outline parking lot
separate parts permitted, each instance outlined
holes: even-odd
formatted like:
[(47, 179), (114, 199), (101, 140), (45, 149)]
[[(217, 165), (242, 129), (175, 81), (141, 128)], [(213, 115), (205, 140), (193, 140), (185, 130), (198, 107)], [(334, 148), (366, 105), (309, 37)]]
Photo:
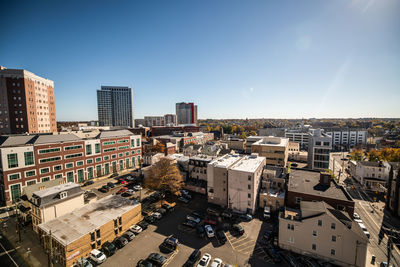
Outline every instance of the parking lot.
[[(205, 210), (207, 205), (206, 200), (204, 196), (194, 195), (194, 199), (190, 203), (186, 204), (178, 202), (174, 211), (149, 226), (149, 228), (140, 233), (129, 243), (123, 248), (119, 250), (108, 260), (101, 265), (104, 266), (135, 266), (140, 259), (145, 259), (151, 252), (157, 252), (169, 258), (164, 266), (183, 266), (194, 249), (200, 249), (202, 254), (209, 253), (213, 258), (220, 258), (224, 264), (229, 264), (233, 266), (275, 266), (266, 252), (260, 244), (261, 236), (264, 230), (271, 229), (271, 226), (255, 218), (249, 222), (242, 222), (241, 225), (245, 230), (245, 234), (239, 237), (235, 237), (228, 231), (225, 232), (228, 241), (223, 245), (216, 237), (210, 238), (200, 238), (197, 233), (196, 229), (181, 225), (189, 213), (195, 210)], [(180, 243), (178, 251), (169, 255), (161, 253), (158, 247), (164, 240), (167, 236), (172, 236), (178, 239)], [(286, 266), (281, 264), (278, 266)]]

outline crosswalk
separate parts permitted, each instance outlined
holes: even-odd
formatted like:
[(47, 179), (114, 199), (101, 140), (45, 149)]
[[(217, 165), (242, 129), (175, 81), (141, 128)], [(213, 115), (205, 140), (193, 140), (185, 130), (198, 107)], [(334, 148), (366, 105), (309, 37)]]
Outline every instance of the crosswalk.
[(232, 236), (230, 233), (226, 233), (226, 236), (233, 249), (238, 252), (242, 253), (249, 256), (251, 255), (256, 257), (266, 262), (271, 262), (270, 258), (261, 245), (256, 242), (256, 240), (250, 238), (246, 235), (243, 235), (239, 237)]

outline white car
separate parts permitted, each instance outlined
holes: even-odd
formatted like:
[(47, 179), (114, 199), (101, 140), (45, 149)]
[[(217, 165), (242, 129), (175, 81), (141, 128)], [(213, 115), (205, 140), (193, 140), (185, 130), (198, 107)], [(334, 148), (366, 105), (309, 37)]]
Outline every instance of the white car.
[(131, 231), (135, 234), (137, 234), (141, 232), (142, 232), (142, 228), (140, 226), (136, 225), (132, 225), (130, 228), (130, 232)]
[(210, 267), (221, 267), (222, 265), (222, 260), (218, 258), (215, 258), (211, 264)]
[(205, 225), (204, 227), (207, 235), (209, 239), (210, 238), (211, 238), (215, 236), (215, 234), (211, 226), (209, 225)]
[(132, 195), (136, 192), (132, 189), (129, 189), (125, 192), (131, 195)]
[(354, 219), (361, 219), (359, 215), (356, 213), (353, 214)]
[(354, 219), (354, 221), (358, 223), (362, 223), (363, 221), (360, 219)]
[(140, 185), (136, 185), (132, 188), (136, 191), (138, 191), (142, 190), (142, 187)]
[(207, 267), (211, 259), (211, 255), (207, 253), (205, 253), (200, 260), (197, 266), (198, 267)]
[(159, 220), (162, 218), (162, 217), (161, 213), (157, 212), (155, 212), (151, 214), (153, 217)]
[(99, 264), (103, 263), (106, 259), (106, 256), (100, 251), (96, 249), (93, 249), (90, 253), (90, 257), (95, 263)]

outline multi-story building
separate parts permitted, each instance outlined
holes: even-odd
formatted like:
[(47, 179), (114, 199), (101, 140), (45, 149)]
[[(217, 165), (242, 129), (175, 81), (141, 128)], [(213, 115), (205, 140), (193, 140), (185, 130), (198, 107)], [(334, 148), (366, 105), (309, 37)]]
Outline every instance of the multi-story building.
[(332, 149), (335, 151), (347, 150), (356, 146), (357, 145), (366, 145), (367, 143), (367, 130), (363, 129), (353, 129), (329, 128), (325, 128), (325, 130), (326, 134), (331, 136), (332, 138)]
[(182, 102), (180, 103), (176, 103), (176, 111), (177, 123), (180, 124), (193, 124), (197, 125), (197, 105), (194, 105), (194, 103), (188, 103)]
[(266, 157), (266, 165), (273, 165), (277, 166), (286, 167), (288, 158), (288, 153), (289, 141), (287, 138), (275, 137), (265, 137), (252, 144), (252, 153), (258, 153), (259, 156)]
[(228, 154), (209, 162), (207, 169), (207, 182), (208, 202), (235, 210), (254, 213), (256, 211), (257, 205), (258, 193), (263, 169), (266, 163), (265, 158), (253, 155), (247, 156), (241, 156), (237, 154)]
[(84, 206), (84, 193), (81, 188), (80, 184), (70, 183), (65, 183), (42, 190), (37, 191), (33, 192), (32, 196), (30, 200), (33, 230), (36, 232), (39, 232), (37, 226), (42, 223), (45, 223), (75, 210)]
[(398, 217), (396, 218), (400, 217), (400, 163), (391, 163), (391, 169), (389, 173), (389, 177), (388, 188), (386, 199), (386, 208), (391, 212), (393, 216)]
[(176, 114), (165, 114), (164, 116), (165, 126), (176, 126), (177, 124), (177, 118)]
[(159, 126), (155, 127), (152, 127), (151, 131), (152, 135), (152, 136), (169, 135), (170, 135), (176, 132), (199, 132), (199, 127), (197, 126), (163, 126), (157, 127)]
[(344, 188), (336, 183), (331, 177), (331, 173), (297, 169), (291, 169), (290, 171), (288, 184), (286, 204), (288, 207), (298, 208), (301, 201), (324, 201), (336, 209), (347, 212), (351, 216), (353, 216), (355, 203), (351, 197)]
[(252, 147), (253, 143), (254, 143), (268, 136), (250, 136), (246, 138), (246, 154), (251, 154), (252, 152)]
[(285, 131), (285, 138), (287, 138), (292, 142), (298, 142), (301, 150), (306, 150), (308, 149), (309, 135), (309, 129), (289, 129)]
[(318, 170), (325, 170), (329, 169), (330, 158), (330, 154), (332, 147), (332, 137), (326, 134), (320, 129), (315, 129), (314, 132), (309, 132), (308, 153), (308, 168)]
[(79, 183), (85, 180), (109, 174), (121, 170), (140, 167), (142, 152), (140, 135), (133, 135), (129, 130), (121, 130), (117, 131), (107, 131), (101, 132), (95, 137), (79, 137), (74, 134), (36, 135), (32, 135), (0, 136), (0, 156), (1, 160), (0, 173), (0, 195), (1, 201), (8, 203), (19, 199), (23, 188), (30, 185), (56, 179), (63, 179), (67, 182), (75, 182)]
[(367, 259), (368, 239), (358, 224), (346, 213), (333, 208), (325, 202), (312, 202), (300, 201), (300, 210), (295, 210), (287, 209), (279, 215), (279, 247), (302, 255), (306, 255), (315, 258), (341, 266), (353, 266), (362, 267), (367, 265)]
[(220, 141), (223, 143), (227, 144), (228, 148), (232, 150), (234, 150), (240, 153), (244, 153), (246, 150), (246, 139), (240, 139), (236, 137), (234, 138), (229, 138), (228, 140)]
[(131, 225), (136, 224), (142, 220), (141, 209), (141, 204), (132, 200), (127, 199), (117, 195), (110, 195), (90, 204), (88, 204), (78, 209), (47, 222), (38, 225), (39, 235), (41, 243), (46, 250), (52, 248), (53, 254), (53, 258), (58, 261), (60, 265), (68, 267), (78, 265), (79, 259), (88, 257), (92, 249), (96, 249), (100, 250), (103, 244), (108, 241), (111, 242), (116, 238), (122, 235), (129, 229)]
[(286, 137), (284, 136), (285, 132), (285, 128), (261, 128), (259, 129), (258, 130), (258, 136), (269, 136), (282, 137)]
[(101, 86), (101, 90), (97, 90), (98, 117), (100, 127), (101, 126), (113, 126), (134, 127), (133, 102), (133, 94), (132, 89), (128, 87), (110, 86)]
[(388, 184), (389, 176), (391, 165), (387, 162), (354, 161), (350, 161), (349, 166), (350, 174), (363, 186), (368, 190), (374, 191), (374, 192), (378, 191), (382, 192), (385, 191)]
[(20, 69), (10, 69), (0, 66), (0, 134), (35, 133), (57, 132), (56, 114), (54, 92), (54, 82), (36, 75), (26, 70)]
[(261, 187), (259, 198), (259, 207), (263, 208), (267, 206), (271, 208), (271, 211), (275, 211), (281, 209), (279, 208), (284, 207), (285, 195), (285, 188), (286, 182), (284, 168), (277, 168), (273, 166), (268, 166), (263, 172)]

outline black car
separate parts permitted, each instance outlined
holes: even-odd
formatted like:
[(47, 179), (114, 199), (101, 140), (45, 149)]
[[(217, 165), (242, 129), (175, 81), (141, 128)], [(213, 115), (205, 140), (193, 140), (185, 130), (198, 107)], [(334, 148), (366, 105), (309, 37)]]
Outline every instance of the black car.
[(231, 219), (232, 217), (232, 213), (228, 211), (223, 211), (225, 212), (222, 212), (221, 216), (226, 219)]
[(107, 241), (103, 244), (101, 249), (104, 254), (108, 257), (112, 256), (112, 255), (116, 252), (117, 248), (113, 243)]
[(167, 211), (167, 210), (163, 208), (160, 208), (155, 211), (159, 213), (163, 216), (166, 215)]
[(193, 221), (189, 220), (187, 220), (181, 223), (181, 224), (188, 227), (193, 228), (195, 228), (197, 224)]
[(127, 243), (128, 245), (128, 240), (124, 237), (121, 236), (121, 237), (116, 238), (114, 242), (115, 246), (120, 249), (121, 248), (125, 246)]
[(119, 174), (117, 173), (113, 173), (112, 176), (111, 174), (109, 178), (113, 178), (118, 177)]
[(95, 183), (93, 182), (95, 181), (90, 180), (88, 181), (86, 181), (83, 185), (83, 186), (87, 186)]
[(150, 224), (155, 222), (156, 220), (156, 218), (151, 215), (147, 216), (143, 219), (147, 222), (150, 223)]
[(263, 239), (267, 241), (269, 241), (273, 236), (273, 231), (269, 230), (267, 231), (263, 234)]
[(220, 243), (221, 245), (222, 243), (222, 245), (226, 243), (227, 239), (225, 234), (224, 232), (220, 230), (221, 231), (218, 231), (216, 232), (216, 236)]
[(168, 204), (162, 204), (162, 206), (161, 207), (165, 209), (169, 212), (170, 212), (174, 211), (174, 207)]
[(275, 263), (280, 263), (282, 260), (279, 254), (271, 244), (269, 244), (265, 247), (267, 248), (267, 252), (274, 262)]
[(191, 254), (188, 259), (184, 265), (184, 267), (190, 267), (194, 265), (200, 258), (201, 256), (201, 251), (199, 249), (195, 249)]
[(160, 267), (165, 264), (165, 263), (167, 260), (164, 256), (158, 253), (152, 253), (148, 256), (147, 260), (154, 264), (155, 266)]
[(109, 188), (114, 188), (115, 186), (115, 184), (111, 182), (108, 182), (107, 185)]
[(231, 231), (233, 235), (242, 235), (244, 234), (244, 230), (239, 224), (236, 224), (232, 225)]
[(110, 188), (108, 186), (104, 186), (100, 188), (98, 188), (99, 193), (100, 192), (105, 193), (109, 192)]
[(139, 267), (151, 267), (156, 266), (153, 263), (146, 259), (145, 260), (141, 259), (141, 261), (140, 259), (136, 266)]
[(159, 248), (162, 253), (168, 254), (173, 252), (177, 249), (178, 245), (177, 243), (171, 242), (171, 241), (167, 239), (168, 240), (164, 240), (164, 242), (160, 244)]
[(137, 224), (139, 226), (144, 230), (148, 228), (149, 225), (150, 224), (145, 221), (142, 221)]
[(196, 227), (196, 228), (198, 236), (202, 238), (205, 237), (205, 231), (203, 226), (199, 225)]

